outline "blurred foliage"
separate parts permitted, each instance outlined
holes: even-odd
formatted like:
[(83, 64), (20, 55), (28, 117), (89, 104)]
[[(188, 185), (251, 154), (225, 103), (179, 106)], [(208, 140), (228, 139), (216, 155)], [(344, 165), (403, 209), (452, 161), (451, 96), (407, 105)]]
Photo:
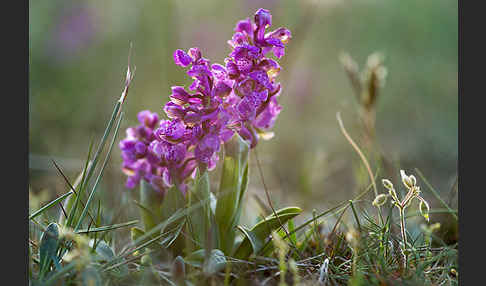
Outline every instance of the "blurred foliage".
[[(136, 66), (135, 78), (125, 106), (126, 114), (122, 129), (134, 124), (138, 110), (147, 109), (160, 113), (173, 85), (189, 85), (191, 80), (173, 63), (172, 52), (178, 48), (200, 47), (205, 57), (221, 64), (230, 50), (226, 42), (231, 36), (236, 22), (252, 14), (260, 7), (270, 9), (273, 15), (273, 27), (286, 26), (292, 31), (293, 37), (281, 63), (283, 70), (280, 77), (283, 87), (280, 102), (283, 108), (275, 127), (275, 138), (258, 146), (258, 154), (266, 183), (274, 201), (280, 206), (289, 201), (306, 209), (319, 205), (332, 204), (355, 193), (358, 185), (353, 178), (359, 159), (340, 132), (336, 119), (336, 112), (340, 111), (348, 131), (360, 143), (357, 107), (352, 88), (339, 60), (340, 52), (348, 52), (362, 68), (368, 55), (376, 51), (383, 53), (388, 74), (385, 86), (377, 103), (376, 128), (377, 140), (388, 159), (405, 170), (419, 168), (437, 189), (447, 194), (455, 180), (458, 154), (458, 1), (444, 0), (418, 1), (381, 0), (235, 1), (210, 0), (206, 1), (127, 1), (67, 1), (53, 0), (49, 1), (29, 1), (29, 55), (29, 104), (30, 184), (34, 193), (46, 188), (54, 194), (66, 191), (66, 186), (47, 157), (54, 157), (73, 179), (81, 171), (91, 138), (100, 138), (112, 105), (122, 92), (130, 41), (133, 45), (131, 62)], [(123, 175), (119, 171), (120, 157), (118, 148), (114, 148), (113, 158), (107, 169), (102, 188), (110, 192), (99, 192), (113, 199), (119, 192), (125, 192)], [(250, 157), (251, 178), (249, 192), (264, 198), (263, 186), (253, 153)]]

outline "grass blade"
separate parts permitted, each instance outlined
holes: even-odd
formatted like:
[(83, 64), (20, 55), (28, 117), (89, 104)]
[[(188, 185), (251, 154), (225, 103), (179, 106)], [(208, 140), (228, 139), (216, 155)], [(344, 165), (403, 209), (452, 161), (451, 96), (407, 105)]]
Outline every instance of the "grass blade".
[(416, 171), (425, 183), (432, 193), (439, 201), (449, 212), (455, 219), (457, 222), (458, 220), (458, 216), (456, 215), (456, 211), (452, 210), (447, 203), (443, 200), (442, 199), (438, 193), (431, 185), (424, 176), (421, 171), (417, 168), (415, 168)]
[[(72, 205), (71, 201), (68, 201), (67, 204), (66, 209), (68, 209), (69, 215), (66, 224), (67, 227), (71, 227), (74, 223), (74, 219), (76, 218), (77, 208), (77, 207), (79, 203), (80, 197), (81, 196), (77, 195), (74, 201), (74, 205)], [(92, 166), (92, 162), (90, 162), (91, 155), (93, 144), (93, 140), (91, 140), (88, 151), (88, 154), (85, 165), (82, 172), (81, 184), (78, 189), (78, 194), (80, 194), (82, 190), (83, 186), (83, 182), (84, 182), (87, 171), (90, 166)]]
[(52, 201), (29, 216), (29, 220), (31, 220), (33, 219), (44, 212), (45, 211), (49, 209), (53, 206), (60, 202), (74, 193), (71, 191), (69, 192), (64, 194)]
[(124, 227), (131, 226), (138, 223), (140, 221), (136, 220), (132, 220), (132, 221), (107, 226), (103, 226), (89, 229), (85, 229), (76, 231), (77, 234), (85, 233), (100, 232), (112, 230)]
[[(94, 185), (86, 203), (86, 205), (75, 228), (74, 227), (74, 231), (78, 230), (83, 220), (87, 213), (90, 204), (94, 196), (94, 194), (100, 181), (102, 177), (108, 161), (110, 157), (111, 151), (117, 136), (121, 121), (123, 117), (123, 112), (119, 117), (109, 149), (105, 157), (105, 159), (101, 170)], [(93, 166), (95, 166), (95, 162), (93, 162)], [(96, 157), (95, 160), (97, 159)]]

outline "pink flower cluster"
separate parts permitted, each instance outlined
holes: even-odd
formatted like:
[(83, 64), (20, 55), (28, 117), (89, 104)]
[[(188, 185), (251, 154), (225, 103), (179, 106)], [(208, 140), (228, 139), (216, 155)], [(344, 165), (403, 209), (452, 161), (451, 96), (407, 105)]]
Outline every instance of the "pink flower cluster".
[(191, 48), (187, 52), (177, 49), (174, 53), (174, 60), (177, 65), (187, 68), (187, 74), (194, 80), (187, 90), (181, 86), (173, 86), (170, 101), (166, 103), (163, 109), (167, 116), (168, 120), (159, 120), (158, 114), (143, 110), (138, 116), (140, 124), (127, 130), (127, 137), (120, 142), (124, 172), (128, 176), (126, 186), (133, 189), (143, 179), (150, 183), (156, 189), (162, 192), (175, 185), (184, 193), (187, 188), (187, 181), (195, 172), (196, 167), (212, 170), (218, 161), (218, 153), (222, 144), (230, 139), (235, 132), (249, 142), (251, 148), (255, 147), (261, 135), (271, 130), (282, 107), (276, 102), (281, 89), (281, 84), (275, 81), (281, 69), (277, 61), (266, 56), (271, 52), (278, 59), (284, 55), (284, 49), (291, 37), (290, 31), (284, 28), (279, 28), (265, 34), (265, 30), (272, 24), (272, 17), (268, 10), (260, 9), (255, 14), (253, 22), (248, 18), (237, 23), (233, 37), (228, 42), (232, 50), (225, 60), (225, 65), (211, 64), (209, 60), (203, 57), (199, 48)]

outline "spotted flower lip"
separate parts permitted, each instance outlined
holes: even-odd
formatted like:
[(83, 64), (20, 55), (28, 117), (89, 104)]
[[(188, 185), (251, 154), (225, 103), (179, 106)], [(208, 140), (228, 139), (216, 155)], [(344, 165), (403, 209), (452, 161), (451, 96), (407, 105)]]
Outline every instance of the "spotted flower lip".
[(185, 126), (182, 122), (181, 120), (165, 120), (160, 123), (160, 127), (159, 128), (155, 130), (155, 136), (160, 139), (162, 139), (169, 142), (176, 143), (182, 138), (185, 132), (186, 127)]
[(197, 167), (212, 171), (219, 159), (218, 154), (222, 145), (236, 133), (249, 142), (251, 148), (255, 148), (259, 140), (273, 137), (268, 135), (282, 109), (277, 100), (281, 90), (281, 84), (275, 81), (281, 70), (278, 61), (267, 56), (271, 51), (278, 60), (285, 54), (285, 48), (292, 36), (288, 29), (281, 27), (269, 32), (265, 31), (272, 25), (272, 16), (269, 10), (259, 8), (254, 15), (253, 20), (249, 17), (236, 23), (233, 36), (227, 42), (231, 49), (223, 64), (213, 63), (204, 58), (200, 48), (194, 47), (187, 50), (178, 49), (173, 52), (174, 63), (186, 69), (186, 73), (193, 81), (189, 86), (172, 86), (168, 101), (162, 107), (168, 119), (161, 119), (158, 114), (147, 110), (140, 111), (137, 117), (140, 124), (127, 129), (126, 136), (119, 144), (123, 161), (122, 170), (127, 176), (126, 187), (135, 188), (142, 179), (148, 182), (157, 190), (163, 192), (175, 185), (181, 192), (186, 193), (188, 181), (194, 176)]

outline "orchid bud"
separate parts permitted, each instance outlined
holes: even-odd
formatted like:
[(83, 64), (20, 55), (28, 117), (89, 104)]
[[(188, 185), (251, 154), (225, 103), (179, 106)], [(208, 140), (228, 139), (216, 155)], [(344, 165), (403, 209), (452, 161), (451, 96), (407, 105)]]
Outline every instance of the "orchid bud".
[(394, 187), (391, 181), (387, 179), (383, 179), (382, 181), (382, 185), (383, 184), (385, 188), (389, 189), (389, 190), (394, 188)]
[(378, 207), (379, 207), (385, 204), (387, 200), (388, 195), (386, 194), (379, 194), (374, 200), (372, 203), (373, 206)]
[(415, 176), (411, 175), (410, 174), (409, 178), (411, 181), (413, 186), (416, 186), (416, 180)]
[(403, 184), (409, 189), (413, 187), (414, 185), (414, 183), (410, 177), (405, 174), (404, 170), (400, 170), (400, 172)]
[(183, 67), (187, 67), (191, 62), (192, 60), (190, 56), (186, 53), (183, 51), (179, 49), (178, 49), (174, 52), (173, 56), (175, 64)]
[(429, 211), (430, 209), (428, 204), (424, 199), (420, 199), (420, 204), (419, 206), (420, 212), (424, 218), (428, 221), (429, 221)]

